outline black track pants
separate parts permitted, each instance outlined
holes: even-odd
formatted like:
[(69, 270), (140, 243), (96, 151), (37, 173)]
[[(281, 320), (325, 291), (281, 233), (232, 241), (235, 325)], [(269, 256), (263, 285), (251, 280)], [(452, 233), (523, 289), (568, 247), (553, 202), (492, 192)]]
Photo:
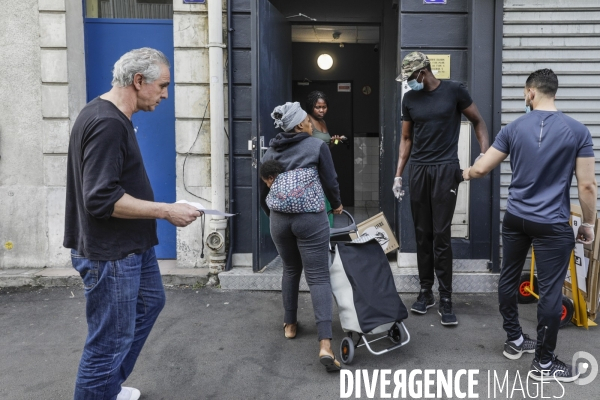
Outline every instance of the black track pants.
[(456, 203), (458, 186), (462, 180), (462, 172), (458, 163), (451, 164), (429, 165), (411, 165), (409, 173), (411, 210), (414, 224), (417, 248), (417, 256), (420, 284), (422, 289), (431, 289), (434, 283), (434, 274), (438, 279), (440, 297), (451, 297), (452, 289), (452, 264), (451, 225)]
[(535, 252), (538, 286), (538, 292), (540, 296), (537, 313), (538, 322), (537, 329), (537, 342), (535, 358), (543, 364), (550, 362), (556, 345), (562, 307), (562, 288), (569, 264), (570, 256), (575, 244), (573, 231), (567, 222), (552, 224), (543, 224), (529, 221), (506, 212), (502, 227), (503, 259), (498, 291), (499, 301), (499, 309), (504, 319), (503, 326), (509, 340), (516, 340), (521, 336), (522, 332), (518, 317), (517, 296), (519, 281), (528, 252), (532, 244)]

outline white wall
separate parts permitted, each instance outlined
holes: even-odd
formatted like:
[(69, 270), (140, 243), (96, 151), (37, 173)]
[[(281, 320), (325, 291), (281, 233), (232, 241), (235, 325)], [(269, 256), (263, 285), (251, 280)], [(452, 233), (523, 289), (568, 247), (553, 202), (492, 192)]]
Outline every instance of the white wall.
[(379, 208), (379, 163), (380, 159), (379, 152), (379, 137), (354, 137), (354, 183), (355, 207)]
[(43, 142), (41, 134), (42, 128), (41, 101), (39, 29), (38, 24), (38, 4), (37, 0), (14, 2), (4, 2), (0, 18), (0, 46), (3, 50), (3, 55), (0, 59), (0, 241), (0, 267), (13, 267), (34, 265), (42, 267), (47, 257), (48, 243), (46, 239), (47, 221), (45, 210), (46, 189), (44, 185), (44, 165), (42, 151)]
[[(85, 90), (83, 52), (83, 33), (80, 2), (69, 1), (68, 10), (65, 0), (27, 0), (15, 2), (4, 2), (0, 20), (0, 47), (5, 51), (0, 61), (0, 201), (0, 268), (33, 268), (69, 265), (68, 252), (62, 246), (64, 219), (64, 192), (66, 169), (66, 156), (70, 127), (85, 99)], [(67, 40), (67, 25), (71, 39)], [(72, 48), (67, 50), (69, 42)]]
[[(23, 0), (4, 2), (0, 18), (0, 46), (3, 50), (0, 65), (0, 268), (70, 267), (69, 251), (63, 248), (66, 159), (70, 130), (86, 99), (85, 65), (82, 2), (78, 0)], [(177, 173), (177, 198), (198, 201), (210, 208), (210, 116), (208, 110), (202, 122), (209, 95), (207, 17), (206, 5), (185, 5), (179, 0), (173, 0), (175, 58), (172, 62), (175, 85)], [(201, 259), (201, 225), (196, 223), (184, 229), (178, 229), (177, 242), (178, 266), (194, 267), (206, 264), (209, 252)], [(183, 182), (183, 163), (188, 152), (185, 175), (187, 189), (201, 197), (196, 197), (186, 192)], [(226, 2), (224, 1), (223, 28), (226, 41)]]
[[(174, 0), (174, 63), (177, 169), (177, 199), (199, 202), (207, 208), (211, 208), (211, 180), (210, 107), (207, 107), (210, 91), (208, 49), (208, 27), (207, 6), (203, 4), (185, 4), (181, 1)], [(202, 243), (201, 225), (199, 221), (185, 228), (177, 230), (177, 266), (182, 267), (197, 267), (207, 264), (209, 251), (205, 248), (205, 258), (200, 258)], [(223, 20), (224, 40), (226, 43), (226, 1), (223, 1)], [(209, 231), (208, 219), (205, 228), (205, 238)], [(224, 77), (227, 77), (226, 62), (224, 62)], [(226, 181), (228, 181), (228, 167), (226, 163)], [(225, 99), (227, 99), (227, 87), (225, 87)], [(224, 117), (227, 118), (227, 106)], [(227, 140), (223, 132), (223, 141)], [(229, 148), (226, 141), (225, 149)]]

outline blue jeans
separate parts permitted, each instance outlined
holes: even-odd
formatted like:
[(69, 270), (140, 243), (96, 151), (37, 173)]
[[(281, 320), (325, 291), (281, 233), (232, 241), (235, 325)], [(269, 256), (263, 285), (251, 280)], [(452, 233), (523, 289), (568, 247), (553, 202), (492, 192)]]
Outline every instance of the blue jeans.
[(83, 279), (86, 300), (86, 315), (88, 326), (88, 334), (80, 363), (75, 386), (74, 400), (115, 400), (121, 389), (121, 385), (131, 373), (143, 346), (155, 322), (165, 303), (165, 294), (154, 248), (140, 254), (130, 254), (124, 259), (113, 261), (96, 261), (85, 258), (72, 249), (71, 257), (73, 265)]

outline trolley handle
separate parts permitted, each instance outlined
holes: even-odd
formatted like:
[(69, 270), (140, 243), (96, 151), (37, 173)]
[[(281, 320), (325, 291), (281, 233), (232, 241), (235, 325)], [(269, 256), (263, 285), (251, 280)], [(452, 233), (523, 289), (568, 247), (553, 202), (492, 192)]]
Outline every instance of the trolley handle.
[[(358, 231), (357, 228), (355, 221), (353, 217), (348, 211), (342, 209), (342, 213), (349, 217), (349, 218), (351, 222), (348, 226), (340, 228), (330, 228), (330, 236), (337, 236), (351, 233), (355, 233)], [(331, 210), (327, 213), (328, 215), (333, 212), (333, 210)]]

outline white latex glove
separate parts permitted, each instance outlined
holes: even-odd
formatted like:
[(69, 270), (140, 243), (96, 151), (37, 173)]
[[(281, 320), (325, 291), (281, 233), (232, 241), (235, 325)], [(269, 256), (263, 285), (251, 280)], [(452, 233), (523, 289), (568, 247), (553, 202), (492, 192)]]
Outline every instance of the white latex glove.
[(394, 195), (399, 201), (401, 200), (405, 193), (402, 189), (402, 177), (396, 177), (394, 178), (393, 191)]
[(578, 229), (577, 238), (576, 236), (577, 242), (585, 244), (589, 244), (593, 242), (595, 237), (594, 230), (594, 226), (590, 224), (584, 223)]
[(484, 153), (480, 153), (480, 154), (475, 160), (473, 163), (474, 164), (480, 159), (484, 156)]

